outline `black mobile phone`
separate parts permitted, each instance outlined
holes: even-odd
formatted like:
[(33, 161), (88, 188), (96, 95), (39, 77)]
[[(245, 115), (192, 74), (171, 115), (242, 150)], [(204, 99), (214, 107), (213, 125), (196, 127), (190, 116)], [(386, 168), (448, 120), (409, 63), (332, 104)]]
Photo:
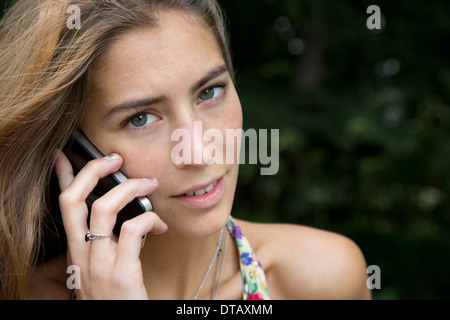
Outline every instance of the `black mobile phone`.
[[(81, 131), (76, 131), (73, 136), (73, 140), (62, 150), (68, 158), (72, 165), (75, 175), (90, 161), (94, 159), (105, 157)], [(121, 227), (124, 222), (145, 212), (152, 211), (154, 210), (151, 201), (146, 197), (137, 197), (122, 209), (117, 216), (117, 222), (113, 231), (116, 236), (119, 236)], [(127, 180), (127, 178), (122, 172), (117, 171), (99, 180), (98, 184), (86, 200), (86, 203), (89, 209), (89, 218), (92, 205), (95, 201), (117, 185)]]

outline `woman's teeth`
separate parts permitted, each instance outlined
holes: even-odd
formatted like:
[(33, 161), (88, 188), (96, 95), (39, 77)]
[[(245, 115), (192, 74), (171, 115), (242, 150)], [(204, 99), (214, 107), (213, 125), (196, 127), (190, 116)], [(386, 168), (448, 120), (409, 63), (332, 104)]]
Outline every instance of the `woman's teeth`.
[(199, 196), (197, 195), (202, 195), (211, 191), (217, 183), (217, 180), (210, 185), (203, 189), (198, 190), (191, 192), (186, 193), (185, 196), (192, 196), (194, 195)]

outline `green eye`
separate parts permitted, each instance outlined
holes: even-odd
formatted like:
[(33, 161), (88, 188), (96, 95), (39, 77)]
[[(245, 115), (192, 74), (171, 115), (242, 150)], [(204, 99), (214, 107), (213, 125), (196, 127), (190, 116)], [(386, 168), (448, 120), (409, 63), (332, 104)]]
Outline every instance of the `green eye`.
[(129, 122), (132, 126), (137, 127), (142, 127), (147, 125), (157, 120), (157, 117), (151, 114), (145, 113), (141, 114), (139, 114), (131, 118)]

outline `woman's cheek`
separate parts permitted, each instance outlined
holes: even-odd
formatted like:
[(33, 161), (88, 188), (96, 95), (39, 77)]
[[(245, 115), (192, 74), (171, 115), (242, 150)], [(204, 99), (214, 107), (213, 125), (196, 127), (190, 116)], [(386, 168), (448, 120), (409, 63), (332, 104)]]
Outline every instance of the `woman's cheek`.
[(166, 161), (160, 151), (151, 148), (147, 146), (148, 147), (135, 148), (138, 150), (123, 155), (124, 159), (124, 164), (121, 170), (122, 170), (125, 175), (130, 178), (157, 178), (160, 176), (160, 172), (164, 171)]

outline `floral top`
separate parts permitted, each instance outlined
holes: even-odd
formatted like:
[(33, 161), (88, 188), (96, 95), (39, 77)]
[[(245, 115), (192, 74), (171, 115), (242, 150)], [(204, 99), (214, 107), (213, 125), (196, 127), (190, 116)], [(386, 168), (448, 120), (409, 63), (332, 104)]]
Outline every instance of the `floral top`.
[(226, 225), (226, 226), (230, 234), (236, 241), (240, 257), (240, 264), (243, 280), (244, 289), (243, 292), (243, 300), (270, 300), (264, 271), (261, 264), (252, 249), (248, 241), (244, 236), (241, 230), (230, 215), (230, 217)]

